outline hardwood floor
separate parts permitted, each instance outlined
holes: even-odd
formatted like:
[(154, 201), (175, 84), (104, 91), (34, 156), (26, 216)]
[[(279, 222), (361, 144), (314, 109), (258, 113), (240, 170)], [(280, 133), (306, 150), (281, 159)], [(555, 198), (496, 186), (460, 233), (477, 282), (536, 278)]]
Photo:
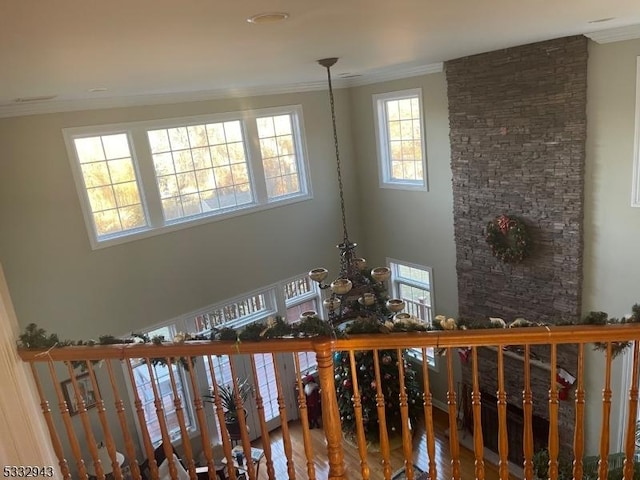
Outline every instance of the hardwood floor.
[[(444, 433), (448, 426), (448, 418), (444, 412), (434, 409), (434, 429), (436, 433), (436, 459), (438, 479), (452, 479), (449, 451), (449, 440)], [(304, 451), (301, 425), (297, 422), (291, 422), (289, 426), (295, 469), (296, 479), (309, 479)], [(326, 456), (325, 440), (321, 429), (313, 429), (311, 432), (314, 456), (313, 461), (316, 480), (322, 480), (328, 478), (328, 462)], [(280, 430), (274, 430), (270, 436), (274, 469), (278, 480), (287, 479), (288, 475), (283, 439)], [(356, 447), (348, 442), (343, 443), (346, 471), (349, 479), (362, 478), (360, 459)], [(428, 466), (428, 459), (426, 445), (426, 437), (424, 433), (417, 432), (413, 441), (413, 464), (425, 472)], [(472, 451), (460, 446), (460, 478), (465, 480), (475, 478), (474, 457)], [(369, 452), (367, 460), (370, 471), (370, 480), (383, 480), (384, 476), (381, 463), (381, 457), (378, 452)], [(391, 455), (391, 467), (392, 474), (404, 466), (403, 449), (399, 447), (392, 450)], [(485, 463), (485, 480), (499, 480), (498, 469), (491, 464)], [(266, 460), (263, 458), (259, 473), (259, 480), (268, 480)], [(254, 446), (260, 446), (259, 440)]]

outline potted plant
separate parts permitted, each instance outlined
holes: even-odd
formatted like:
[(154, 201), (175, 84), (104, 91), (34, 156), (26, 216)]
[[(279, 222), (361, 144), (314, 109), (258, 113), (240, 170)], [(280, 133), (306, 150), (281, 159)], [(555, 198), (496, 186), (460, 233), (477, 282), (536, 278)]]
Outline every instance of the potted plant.
[[(225, 425), (229, 434), (232, 439), (236, 438), (240, 438), (240, 427), (238, 417), (238, 411), (236, 403), (236, 398), (233, 383), (228, 384), (217, 384), (217, 389), (220, 403), (224, 413)], [(245, 417), (246, 418), (247, 413), (244, 407), (253, 389), (246, 379), (244, 380), (236, 379), (237, 391), (242, 404)], [(214, 394), (204, 395), (204, 401), (215, 404), (215, 398)]]

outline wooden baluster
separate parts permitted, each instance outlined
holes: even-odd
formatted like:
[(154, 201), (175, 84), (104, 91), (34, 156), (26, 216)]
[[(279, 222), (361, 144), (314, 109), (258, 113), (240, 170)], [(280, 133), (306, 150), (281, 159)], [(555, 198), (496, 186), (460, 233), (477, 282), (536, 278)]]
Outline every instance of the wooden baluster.
[(354, 350), (350, 350), (349, 353), (351, 378), (353, 389), (353, 399), (358, 449), (360, 460), (362, 480), (368, 480), (370, 475), (370, 470), (367, 461), (367, 444), (364, 431), (364, 427), (362, 411), (362, 404), (358, 381), (358, 367), (355, 360)]
[[(126, 414), (123, 401), (120, 396), (118, 387), (115, 378), (112, 366), (110, 361), (106, 361), (107, 370), (114, 398), (115, 406), (121, 430), (125, 443), (125, 449), (128, 459), (131, 472), (134, 480), (141, 480), (141, 476), (136, 456), (134, 444), (128, 428)], [(130, 360), (123, 360), (128, 364)]]
[(378, 416), (378, 422), (380, 441), (380, 450), (382, 457), (382, 461), (384, 477), (386, 480), (390, 479), (392, 471), (390, 459), (390, 449), (387, 429), (385, 408), (386, 404), (382, 389), (382, 385), (380, 373), (379, 358), (380, 353), (377, 349), (373, 350), (374, 370), (374, 375), (376, 387), (376, 404)]
[(498, 440), (499, 462), (499, 474), (501, 479), (508, 479), (509, 466), (508, 463), (508, 445), (507, 422), (507, 406), (504, 376), (504, 358), (502, 345), (498, 345), (497, 356), (497, 375), (498, 384), (497, 399), (498, 421), (498, 430), (499, 436)]
[[(264, 410), (264, 401), (259, 386), (259, 378), (258, 373), (253, 356), (252, 355), (251, 364), (252, 371), (254, 386), (255, 384), (255, 401), (259, 419), (262, 439), (262, 445), (266, 459), (267, 474), (269, 479), (275, 479), (275, 471), (273, 463), (270, 437)], [(304, 433), (309, 434), (308, 429)], [(305, 437), (305, 443), (307, 440)]]
[(549, 478), (556, 479), (558, 475), (558, 457), (559, 449), (558, 426), (558, 415), (559, 407), (556, 374), (557, 376), (557, 346), (555, 343), (551, 345), (550, 391), (549, 389), (549, 440), (548, 444), (549, 460)]
[(433, 428), (433, 412), (432, 395), (430, 389), (430, 384), (429, 371), (427, 359), (427, 348), (422, 348), (423, 396), (423, 400), (425, 420), (426, 439), (429, 467), (429, 480), (437, 480), (437, 469), (435, 447), (435, 436)]
[(612, 395), (611, 388), (611, 374), (612, 352), (612, 346), (610, 341), (607, 344), (606, 356), (605, 383), (603, 390), (601, 435), (600, 440), (600, 459), (598, 463), (598, 470), (599, 478), (606, 479), (608, 475), (609, 436), (610, 428), (610, 422), (611, 400)]
[[(303, 428), (303, 438), (307, 469), (307, 477), (311, 480), (316, 480), (315, 468), (313, 458), (314, 457), (308, 416), (307, 411), (306, 396), (302, 382), (302, 373), (300, 369), (300, 364), (297, 352), (293, 352), (297, 381), (298, 401), (299, 405), (300, 417)], [(269, 462), (271, 458), (267, 457), (267, 462)], [(271, 452), (270, 445), (269, 447), (269, 455)], [(273, 477), (269, 476), (270, 479), (275, 477), (275, 472)], [(273, 464), (270, 468), (273, 469)]]
[(584, 437), (584, 420), (585, 402), (584, 379), (584, 343), (578, 344), (577, 369), (577, 380), (575, 398), (575, 406), (576, 416), (575, 421), (573, 451), (574, 449), (573, 474), (575, 480), (582, 480), (583, 476)]
[[(147, 427), (147, 420), (142, 406), (142, 402), (139, 396), (133, 371), (133, 368), (129, 359), (124, 359), (128, 371), (131, 389), (134, 395), (134, 403), (136, 410), (139, 426), (142, 433), (144, 447), (148, 462), (148, 464), (152, 478), (158, 478), (158, 466), (155, 460), (154, 450)], [(153, 384), (153, 376), (150, 379)], [(114, 391), (116, 388), (114, 385)]]
[[(238, 420), (240, 431), (242, 445), (246, 458), (246, 470), (249, 476), (249, 480), (256, 480), (255, 471), (251, 457), (251, 446), (246, 421), (245, 415), (243, 415), (244, 409), (244, 405), (240, 393), (238, 383), (238, 378), (236, 372), (235, 361), (233, 357), (229, 357), (229, 362), (232, 378), (233, 389), (236, 408), (238, 415)], [(251, 356), (251, 361), (253, 361), (253, 356)]]
[(478, 360), (477, 353), (477, 347), (472, 347), (472, 367), (473, 387), (472, 396), (474, 444), (475, 463), (475, 476), (477, 480), (484, 480), (485, 476), (484, 463), (484, 450), (481, 413), (481, 395), (479, 385)]
[(202, 399), (197, 393), (199, 391), (194, 371), (192, 357), (187, 364), (187, 368), (189, 375), (190, 382), (194, 396), (193, 402), (199, 429), (203, 451), (207, 463), (209, 480), (216, 480), (216, 469), (211, 446), (205, 414)]
[[(110, 429), (108, 420), (106, 416), (106, 411), (97, 382), (91, 360), (86, 362), (87, 369), (94, 393), (98, 415), (105, 438), (106, 448), (111, 460), (111, 470), (116, 478), (121, 478), (122, 476), (120, 465), (116, 457), (116, 447)], [(109, 364), (110, 360), (104, 360)]]
[(271, 353), (273, 361), (278, 397), (277, 397), (281, 422), (281, 428), (284, 445), (284, 449), (287, 460), (288, 479), (295, 480), (295, 467), (293, 459), (293, 453), (289, 431), (286, 407), (286, 403), (284, 398), (280, 371), (278, 365), (276, 354)]
[[(182, 404), (182, 400), (178, 391), (175, 379), (175, 375), (172, 366), (172, 359), (168, 357), (166, 359), (169, 373), (170, 383), (174, 399), (175, 412), (178, 422), (181, 434), (184, 455), (191, 480), (197, 480), (197, 475), (195, 469), (195, 463), (193, 457), (193, 453), (188, 431), (186, 426)], [(192, 357), (182, 357), (181, 362), (187, 362), (189, 365), (192, 361)], [(183, 365), (179, 365), (179, 369), (183, 367)]]
[(36, 388), (40, 399), (40, 403), (50, 436), (54, 451), (58, 459), (58, 463), (64, 480), (71, 480), (71, 476), (67, 462), (64, 456), (64, 453), (61, 442), (54, 423), (49, 405), (49, 403), (46, 398), (34, 362), (29, 362), (33, 377), (35, 381)]
[(457, 408), (452, 356), (453, 352), (452, 348), (448, 346), (446, 355), (447, 359), (447, 373), (448, 385), (447, 398), (449, 417), (449, 440), (451, 457), (452, 477), (454, 480), (460, 478), (460, 470), (459, 447), (457, 431)]
[(80, 417), (89, 451), (93, 461), (95, 469), (96, 477), (100, 480), (104, 480), (104, 470), (103, 470), (97, 449), (97, 444), (93, 433), (91, 424), (82, 393), (78, 384), (74, 368), (73, 367), (70, 362), (65, 362), (69, 373), (73, 390), (77, 404), (77, 412), (80, 416)]
[[(225, 426), (225, 419), (224, 412), (219, 394), (218, 383), (216, 379), (215, 371), (211, 355), (207, 356), (213, 391), (215, 410), (220, 428), (224, 454), (227, 461), (227, 465), (233, 465), (233, 460), (231, 443), (229, 434)], [(230, 480), (236, 480), (236, 474), (235, 469), (229, 467), (227, 469)], [(232, 360), (229, 358), (230, 364)]]
[(55, 366), (51, 360), (49, 360), (48, 365), (51, 379), (55, 388), (61, 414), (69, 442), (73, 453), (80, 478), (84, 479), (88, 478), (88, 474), (86, 468), (81, 452), (80, 447), (66, 402), (64, 398), (58, 377), (55, 370)]
[[(162, 399), (160, 396), (154, 369), (148, 356), (145, 360), (149, 375), (150, 382), (154, 396), (154, 404), (159, 425), (161, 432), (162, 444), (171, 478), (177, 478), (178, 473), (175, 464), (173, 454), (173, 448), (171, 443), (171, 439), (169, 435), (164, 412), (164, 407)], [(171, 369), (172, 367), (171, 363), (167, 363), (166, 368)]]
[(402, 425), (402, 439), (404, 458), (405, 474), (407, 479), (412, 479), (414, 475), (413, 470), (413, 448), (410, 429), (411, 429), (409, 417), (408, 400), (405, 386), (404, 369), (404, 357), (401, 349), (397, 349), (396, 353), (398, 362), (399, 402)]
[(523, 407), (524, 425), (523, 431), (524, 475), (526, 479), (533, 478), (533, 453), (534, 448), (533, 441), (533, 430), (532, 426), (533, 416), (533, 405), (531, 385), (530, 356), (530, 344), (525, 345), (524, 360), (524, 377), (523, 400)]
[(624, 480), (629, 480), (633, 479), (634, 471), (635, 433), (638, 403), (638, 375), (639, 349), (640, 343), (636, 340), (633, 344), (633, 356), (631, 374), (631, 386), (629, 392), (629, 400), (627, 426), (625, 442)]
[(323, 428), (327, 444), (327, 454), (329, 465), (329, 479), (334, 480), (346, 479), (344, 459), (344, 455), (342, 447), (342, 434), (340, 421), (340, 417), (336, 394), (333, 364), (333, 342), (330, 340), (323, 339), (314, 342), (314, 348), (316, 355), (321, 391)]

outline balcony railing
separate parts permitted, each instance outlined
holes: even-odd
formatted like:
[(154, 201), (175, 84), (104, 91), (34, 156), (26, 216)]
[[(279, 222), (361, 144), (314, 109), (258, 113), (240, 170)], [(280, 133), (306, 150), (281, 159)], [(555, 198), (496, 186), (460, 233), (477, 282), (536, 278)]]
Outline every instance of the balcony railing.
[[(558, 479), (561, 457), (570, 457), (573, 478), (591, 478), (585, 470), (585, 352), (592, 342), (603, 342), (604, 377), (601, 391), (589, 394), (589, 408), (601, 410), (599, 458), (609, 458), (612, 393), (612, 342), (631, 341), (632, 363), (627, 392), (614, 392), (627, 398), (629, 414), (625, 429), (623, 474), (625, 479), (633, 479), (638, 383), (640, 324), (606, 326), (577, 326), (494, 329), (377, 335), (355, 335), (347, 339), (314, 338), (267, 340), (259, 342), (191, 342), (159, 345), (137, 344), (54, 348), (48, 351), (20, 350), (21, 359), (30, 363), (52, 444), (58, 458), (62, 478), (142, 478), (140, 464), (148, 458), (151, 478), (159, 478), (158, 468), (143, 406), (136, 388), (131, 359), (141, 359), (152, 379), (154, 358), (171, 365), (181, 358), (197, 358), (184, 364), (184, 389), (192, 394), (180, 395), (174, 368), (169, 368), (168, 397), (151, 381), (155, 414), (171, 478), (178, 478), (179, 466), (173, 461), (171, 443), (179, 444), (185, 469), (191, 479), (215, 477), (223, 456), (227, 465), (233, 465), (232, 442), (237, 441), (249, 459), (252, 445), (244, 416), (239, 415), (239, 436), (230, 435), (226, 428), (221, 429), (222, 454), (211, 443), (216, 436), (206, 419), (210, 404), (203, 403), (196, 369), (207, 368), (215, 385), (214, 359), (228, 355), (233, 380), (242, 377), (237, 365), (249, 358), (248, 377), (255, 389), (251, 405), (257, 415), (266, 467), (259, 471), (251, 461), (243, 469), (227, 468), (225, 473), (233, 480), (242, 474), (250, 480), (278, 478), (380, 478), (391, 479), (398, 466), (404, 468), (404, 478), (443, 478), (441, 455), (451, 460), (447, 478), (463, 478), (459, 417), (463, 405), (458, 393), (458, 347), (469, 352), (467, 367), (471, 375), (469, 421), (472, 425), (471, 471), (474, 478), (487, 479), (481, 413), (480, 352), (491, 346), (497, 360), (496, 391), (498, 450), (497, 475), (502, 479), (510, 478), (508, 456), (510, 441), (507, 428), (508, 398), (521, 398), (523, 433), (517, 444), (522, 445), (522, 477), (534, 478), (533, 412), (544, 408), (549, 421), (548, 440), (548, 478)], [(402, 360), (404, 348), (433, 348), (446, 353), (440, 360), (440, 375), (445, 375), (448, 424), (448, 449), (436, 448), (432, 386), (433, 373), (425, 364), (418, 367), (422, 391), (420, 424), (411, 424), (403, 361), (398, 362), (399, 395), (401, 454), (391, 445), (385, 412), (384, 381), (378, 355), (383, 351), (394, 352)], [(285, 381), (282, 354), (313, 350), (317, 356), (322, 408), (322, 426), (327, 451), (314, 452), (301, 375), (295, 375), (297, 407), (287, 410), (286, 398), (295, 386)], [(559, 425), (558, 349), (565, 345), (576, 345), (575, 385), (571, 389), (571, 407), (576, 417), (571, 451), (561, 451)], [(360, 471), (348, 471), (336, 385), (335, 352), (348, 362), (353, 388), (352, 404), (355, 417), (355, 445), (351, 454)], [(363, 425), (363, 401), (358, 384), (358, 360), (364, 352), (372, 352), (379, 428), (379, 454), (370, 453)], [(287, 458), (278, 460), (272, 448), (270, 425), (265, 415), (265, 391), (260, 391), (259, 373), (252, 354), (265, 353), (272, 356), (283, 455)], [(533, 359), (532, 349), (547, 345), (549, 356), (542, 370), (548, 379), (545, 398), (534, 395), (531, 382), (532, 366), (542, 362)], [(507, 391), (504, 363), (513, 356), (503, 347), (520, 345), (522, 392)], [(219, 391), (215, 387), (213, 408), (220, 426), (226, 424)], [(179, 434), (173, 438), (164, 413), (167, 408), (173, 411)], [(609, 465), (605, 460), (597, 463), (597, 478), (607, 479)], [(427, 459), (423, 474), (414, 469), (417, 454)], [(291, 437), (292, 417), (301, 425), (299, 437)], [(187, 411), (194, 413), (196, 436), (185, 419)], [(81, 399), (70, 406), (70, 394), (96, 405), (92, 409)], [(278, 475), (274, 465), (279, 461), (286, 466), (286, 473)], [(234, 381), (235, 399), (240, 411), (239, 384)], [(392, 451), (402, 459), (402, 466), (392, 463)], [(78, 366), (82, 366), (88, 375), (78, 381)], [(424, 441), (416, 442), (415, 431), (424, 431)], [(319, 457), (329, 465), (318, 474)], [(197, 469), (198, 456), (204, 459), (204, 465)], [(65, 393), (60, 380), (69, 379)], [(108, 456), (97, 445), (103, 441)], [(128, 465), (127, 474), (121, 464)]]

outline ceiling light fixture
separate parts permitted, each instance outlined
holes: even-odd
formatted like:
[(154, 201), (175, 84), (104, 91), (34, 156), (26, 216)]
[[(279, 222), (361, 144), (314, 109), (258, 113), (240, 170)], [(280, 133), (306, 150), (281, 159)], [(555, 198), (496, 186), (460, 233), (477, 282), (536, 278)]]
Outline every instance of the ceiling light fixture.
[[(402, 299), (388, 299), (384, 282), (390, 278), (391, 272), (388, 267), (379, 267), (369, 270), (365, 259), (356, 257), (355, 249), (357, 244), (350, 241), (348, 237), (344, 197), (335, 110), (330, 68), (337, 62), (338, 58), (325, 58), (317, 62), (327, 70), (331, 116), (333, 132), (341, 213), (342, 218), (343, 240), (337, 247), (340, 251), (340, 268), (339, 277), (329, 284), (323, 283), (329, 274), (326, 268), (315, 268), (309, 272), (309, 277), (318, 284), (321, 289), (331, 289), (331, 294), (322, 302), (328, 312), (330, 324), (335, 327), (344, 326), (357, 319), (375, 321), (384, 324), (390, 320), (410, 317), (410, 314), (397, 314), (406, 307)], [(302, 316), (317, 316), (316, 312), (304, 312)]]
[(93, 88), (90, 88), (88, 91), (91, 93), (98, 93), (108, 91), (108, 88), (104, 87), (97, 87)]
[(274, 23), (278, 22), (283, 21), (289, 18), (289, 14), (285, 12), (268, 12), (254, 15), (248, 18), (247, 17), (247, 22), (254, 24), (261, 24)]

